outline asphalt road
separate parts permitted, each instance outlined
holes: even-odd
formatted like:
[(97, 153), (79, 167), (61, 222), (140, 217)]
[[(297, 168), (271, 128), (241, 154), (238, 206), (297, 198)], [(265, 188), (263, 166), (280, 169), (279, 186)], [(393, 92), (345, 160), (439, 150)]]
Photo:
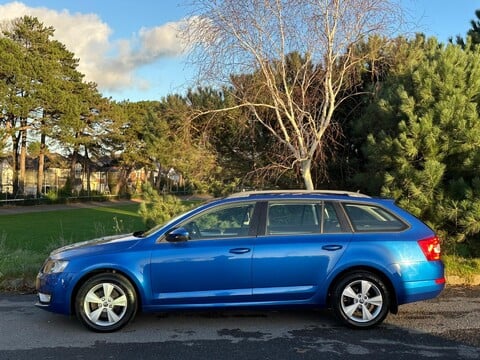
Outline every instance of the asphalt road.
[(36, 298), (32, 295), (0, 295), (0, 359), (206, 359), (361, 359), (480, 359), (480, 287), (468, 288), (447, 288), (440, 297), (434, 300), (401, 306), (399, 315), (390, 315), (382, 326), (369, 330), (353, 330), (340, 326), (328, 311), (303, 310), (299, 311), (242, 311), (238, 310), (139, 315), (135, 321), (119, 332), (108, 334), (99, 334), (88, 331), (74, 318), (49, 313), (32, 306)]

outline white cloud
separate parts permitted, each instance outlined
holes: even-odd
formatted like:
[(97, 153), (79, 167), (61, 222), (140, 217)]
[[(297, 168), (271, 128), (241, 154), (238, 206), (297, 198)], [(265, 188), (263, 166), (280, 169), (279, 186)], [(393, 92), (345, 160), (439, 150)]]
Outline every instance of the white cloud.
[(95, 81), (99, 86), (100, 90), (115, 91), (133, 87), (144, 90), (148, 85), (148, 80), (139, 78), (136, 74), (136, 69), (144, 65), (153, 63), (162, 58), (176, 56), (182, 54), (182, 45), (177, 36), (181, 23), (169, 23), (153, 28), (142, 28), (129, 39), (111, 40), (112, 29), (95, 14), (71, 13), (67, 10), (58, 11), (42, 7), (31, 8), (20, 2), (13, 2), (0, 6), (0, 22), (8, 21), (26, 15), (37, 17), (46, 26), (52, 26), (55, 30), (55, 38), (62, 43), (80, 59), (78, 70), (84, 74), (87, 81)]

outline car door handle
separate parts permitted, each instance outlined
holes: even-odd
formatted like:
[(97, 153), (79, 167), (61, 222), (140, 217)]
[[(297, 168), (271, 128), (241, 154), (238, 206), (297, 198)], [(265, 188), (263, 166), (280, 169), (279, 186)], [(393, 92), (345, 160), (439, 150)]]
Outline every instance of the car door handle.
[(336, 251), (342, 249), (343, 246), (341, 245), (326, 245), (322, 246), (323, 251), (324, 250), (331, 251)]
[(249, 252), (252, 250), (249, 248), (233, 248), (235, 249), (230, 249), (230, 251), (229, 252), (233, 254), (244, 254)]

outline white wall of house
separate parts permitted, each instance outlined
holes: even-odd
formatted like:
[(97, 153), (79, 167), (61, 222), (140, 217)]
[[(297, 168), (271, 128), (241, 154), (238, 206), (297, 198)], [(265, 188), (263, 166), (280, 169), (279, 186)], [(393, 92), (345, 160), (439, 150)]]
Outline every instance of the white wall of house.
[(1, 161), (0, 162), (0, 192), (5, 193), (12, 193), (13, 191), (13, 170), (9, 163), (5, 160)]

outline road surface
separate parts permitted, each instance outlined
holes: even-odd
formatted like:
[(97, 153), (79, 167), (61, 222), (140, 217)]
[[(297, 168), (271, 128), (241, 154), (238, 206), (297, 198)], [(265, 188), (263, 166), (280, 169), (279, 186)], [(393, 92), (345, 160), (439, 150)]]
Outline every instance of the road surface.
[(177, 360), (188, 359), (347, 359), (480, 359), (480, 287), (464, 288), (451, 286), (438, 299), (401, 306), (398, 316), (390, 314), (384, 324), (372, 330), (351, 330), (340, 325), (327, 310), (240, 311), (236, 310), (150, 314), (139, 314), (135, 321), (119, 332), (107, 334), (93, 333), (84, 328), (75, 318), (49, 313), (33, 306), (35, 295), (0, 295), (0, 359), (173, 359)]

